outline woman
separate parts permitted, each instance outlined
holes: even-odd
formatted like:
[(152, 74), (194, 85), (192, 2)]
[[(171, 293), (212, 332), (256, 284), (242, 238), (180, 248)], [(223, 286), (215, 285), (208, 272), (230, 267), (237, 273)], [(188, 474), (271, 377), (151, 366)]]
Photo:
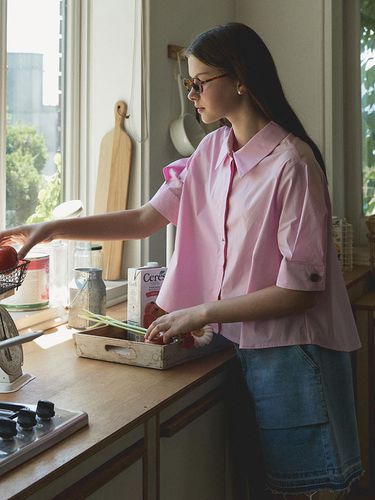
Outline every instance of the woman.
[(166, 181), (149, 203), (136, 210), (17, 228), (0, 233), (0, 243), (23, 242), (20, 258), (37, 242), (59, 238), (82, 239), (125, 239), (147, 237), (170, 222), (177, 225), (175, 250), (157, 304), (169, 313), (152, 322), (146, 336), (148, 342), (163, 333), (164, 342), (209, 323), (217, 326), (217, 331), (234, 342), (256, 417), (266, 473), (267, 491), (285, 498), (305, 498), (320, 490), (345, 491), (362, 473), (358, 444), (351, 378), (349, 352), (358, 349), (360, 345), (330, 232), (331, 213), (323, 159), (317, 147), (309, 137), (285, 98), (271, 55), (260, 37), (250, 28), (236, 22), (211, 29), (199, 36), (186, 51), (191, 78), (184, 83), (204, 124), (224, 120), (224, 126), (205, 137), (191, 157), (175, 162), (164, 169)]

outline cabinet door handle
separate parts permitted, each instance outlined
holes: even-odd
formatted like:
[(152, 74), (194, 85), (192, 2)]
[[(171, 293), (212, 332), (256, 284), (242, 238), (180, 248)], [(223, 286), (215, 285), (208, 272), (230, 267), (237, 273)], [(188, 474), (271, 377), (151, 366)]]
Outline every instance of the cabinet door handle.
[(223, 388), (219, 388), (212, 391), (175, 415), (169, 419), (160, 426), (160, 437), (172, 437), (178, 432), (211, 408), (220, 401), (222, 400), (223, 394)]

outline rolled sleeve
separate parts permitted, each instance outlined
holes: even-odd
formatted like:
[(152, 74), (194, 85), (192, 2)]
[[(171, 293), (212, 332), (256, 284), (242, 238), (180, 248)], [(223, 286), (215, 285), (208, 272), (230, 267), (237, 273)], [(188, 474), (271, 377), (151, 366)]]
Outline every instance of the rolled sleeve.
[(165, 182), (150, 200), (150, 204), (160, 213), (173, 224), (176, 225), (178, 218), (180, 202), (184, 181), (186, 176), (189, 158), (184, 158), (170, 164), (163, 169), (163, 171)]
[(315, 291), (324, 290), (325, 286), (325, 269), (323, 265), (312, 265), (307, 263), (290, 261), (284, 257), (281, 263), (276, 285), (283, 288), (287, 288), (295, 290), (300, 290)]
[(178, 217), (180, 198), (175, 195), (168, 187), (166, 183), (164, 183), (150, 200), (150, 203), (156, 210), (173, 224), (176, 225)]
[(317, 291), (325, 289), (326, 275), (326, 263), (329, 210), (329, 199), (325, 180), (317, 165), (309, 165), (301, 161), (285, 168), (280, 184), (279, 201), (282, 207), (278, 231), (278, 243), (282, 258), (279, 269), (276, 285), (285, 288), (308, 291)]

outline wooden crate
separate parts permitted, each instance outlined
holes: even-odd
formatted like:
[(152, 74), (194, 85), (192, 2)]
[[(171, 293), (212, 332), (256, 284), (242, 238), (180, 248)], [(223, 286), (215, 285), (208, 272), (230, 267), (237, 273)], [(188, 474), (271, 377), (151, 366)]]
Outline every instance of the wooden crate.
[(215, 335), (210, 344), (202, 347), (183, 348), (180, 342), (174, 342), (170, 344), (160, 345), (134, 340), (134, 335), (124, 330), (116, 327), (108, 326), (104, 326), (86, 330), (86, 331), (73, 333), (77, 356), (131, 365), (153, 368), (162, 370), (212, 353), (229, 347), (233, 344), (220, 335)]

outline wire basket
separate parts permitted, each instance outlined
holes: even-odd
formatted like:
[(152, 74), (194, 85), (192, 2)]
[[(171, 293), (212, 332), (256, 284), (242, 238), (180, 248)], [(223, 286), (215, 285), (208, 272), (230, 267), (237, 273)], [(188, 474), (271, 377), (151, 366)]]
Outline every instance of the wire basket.
[(0, 294), (8, 291), (13, 289), (17, 289), (22, 283), (26, 275), (27, 268), (30, 261), (24, 259), (17, 267), (4, 271), (0, 272)]
[(335, 245), (341, 269), (344, 271), (349, 271), (353, 269), (353, 229), (352, 225), (348, 223), (345, 219), (340, 219), (336, 216), (332, 217), (333, 235)]

